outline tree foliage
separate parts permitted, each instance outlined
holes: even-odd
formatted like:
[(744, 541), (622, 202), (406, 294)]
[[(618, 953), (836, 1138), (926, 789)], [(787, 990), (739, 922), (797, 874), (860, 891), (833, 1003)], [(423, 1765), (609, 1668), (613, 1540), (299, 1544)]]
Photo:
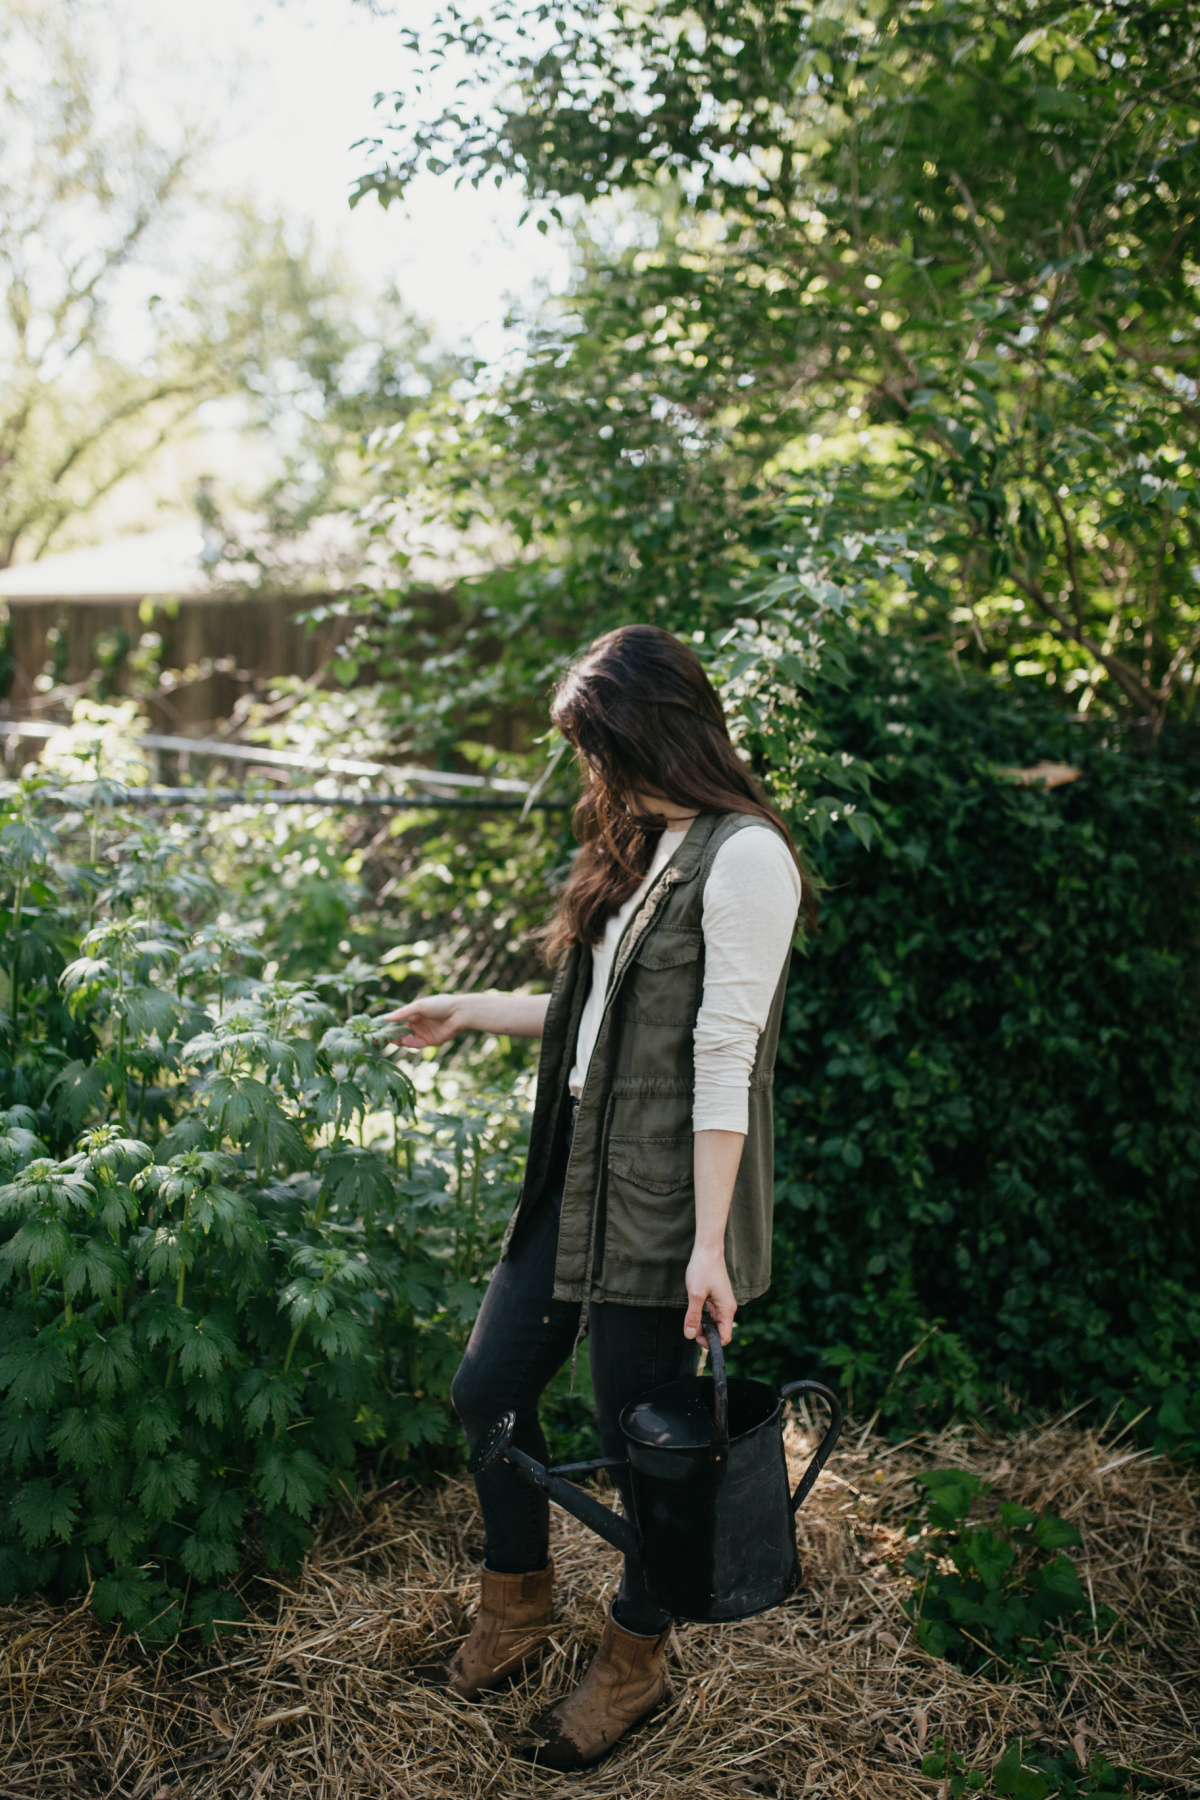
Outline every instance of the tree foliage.
[(273, 436), (279, 468), (265, 497), (267, 539), (281, 547), (318, 513), (363, 500), (359, 443), (368, 428), (396, 421), (450, 371), (393, 294), (365, 309), (342, 268), (320, 252), (309, 233), (257, 215), (245, 202), (215, 202), (198, 191), (204, 135), (185, 121), (170, 138), (149, 128), (129, 103), (107, 7), (7, 0), (0, 8), (0, 87), (5, 119), (0, 169), (0, 567), (42, 556), (130, 477), (146, 471), (164, 445), (189, 433), (204, 402), (236, 396), (244, 403), (248, 426)]
[(431, 69), (464, 55), (480, 92), (431, 119), (418, 82), (361, 185), (387, 201), (424, 168), (453, 170), (460, 180), (515, 175), (539, 216), (587, 205), (583, 273), (560, 323), (545, 327), (519, 371), (482, 400), (468, 449), (453, 431), (424, 452), (465, 513), (481, 509), (548, 553), (573, 606), (703, 625), (737, 602), (749, 561), (773, 560), (781, 507), (799, 470), (830, 467), (850, 535), (900, 533), (910, 553), (889, 597), (904, 615), (980, 666), (1041, 671), (1086, 711), (1094, 700), (1149, 727), (1193, 706), (1198, 628), (1194, 455), (1197, 344), (1195, 15), (1176, 7), (925, 4), (891, 0), (834, 11), (806, 4), (500, 8), (488, 22), (447, 9), (438, 32), (412, 46)]

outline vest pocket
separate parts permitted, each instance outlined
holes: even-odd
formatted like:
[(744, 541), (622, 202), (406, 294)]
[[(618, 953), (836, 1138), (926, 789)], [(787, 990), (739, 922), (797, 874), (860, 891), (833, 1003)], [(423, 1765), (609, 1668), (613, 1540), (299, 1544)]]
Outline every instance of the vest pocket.
[(614, 1137), (609, 1138), (608, 1172), (654, 1193), (667, 1195), (692, 1182), (694, 1149), (692, 1137)]
[(609, 1139), (606, 1193), (605, 1263), (648, 1264), (688, 1260), (695, 1235), (693, 1188), (693, 1137), (678, 1137), (616, 1136)]
[(655, 1067), (676, 1067), (682, 1054), (690, 1057), (690, 1033), (699, 1004), (702, 961), (702, 934), (699, 930), (659, 928), (651, 930), (635, 950), (623, 982), (622, 1015), (629, 1025), (688, 1029), (688, 1041), (665, 1047), (657, 1035), (650, 1053)]
[(656, 930), (651, 929), (633, 954), (633, 961), (647, 969), (667, 969), (685, 966), (698, 960), (702, 946), (703, 936), (701, 929), (660, 927)]

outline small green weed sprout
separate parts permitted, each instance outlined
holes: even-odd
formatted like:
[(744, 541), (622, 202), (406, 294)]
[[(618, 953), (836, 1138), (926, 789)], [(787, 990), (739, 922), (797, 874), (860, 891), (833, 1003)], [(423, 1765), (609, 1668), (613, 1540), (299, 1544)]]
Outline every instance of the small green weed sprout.
[(1075, 1527), (1052, 1514), (1037, 1515), (1015, 1501), (1004, 1501), (989, 1520), (972, 1520), (972, 1512), (990, 1488), (965, 1470), (934, 1470), (916, 1477), (925, 1494), (923, 1506), (907, 1521), (906, 1534), (921, 1540), (903, 1561), (903, 1570), (919, 1584), (904, 1609), (913, 1621), (920, 1644), (932, 1655), (946, 1657), (974, 1672), (1028, 1676), (1037, 1668), (1051, 1672), (1061, 1649), (1056, 1634), (1080, 1621), (1097, 1644), (1118, 1621), (1111, 1608), (1094, 1606), (1066, 1550), (1081, 1543)]
[(1102, 1754), (1093, 1755), (1086, 1767), (1072, 1751), (1059, 1757), (1026, 1747), (1019, 1739), (1008, 1745), (989, 1776), (978, 1768), (967, 1768), (961, 1755), (938, 1736), (932, 1751), (923, 1757), (921, 1767), (923, 1777), (944, 1780), (950, 1800), (961, 1800), (965, 1794), (987, 1791), (1011, 1800), (1077, 1800), (1154, 1792), (1157, 1786), (1142, 1771), (1122, 1766), (1113, 1767)]

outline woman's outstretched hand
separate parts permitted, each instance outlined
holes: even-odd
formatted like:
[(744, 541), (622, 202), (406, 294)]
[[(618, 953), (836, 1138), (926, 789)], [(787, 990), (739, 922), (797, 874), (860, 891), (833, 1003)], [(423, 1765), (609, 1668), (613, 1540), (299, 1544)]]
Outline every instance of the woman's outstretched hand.
[(704, 1252), (697, 1248), (693, 1253), (686, 1272), (686, 1284), (689, 1302), (684, 1324), (684, 1336), (689, 1339), (697, 1339), (701, 1333), (703, 1312), (706, 1306), (718, 1330), (721, 1344), (726, 1347), (731, 1341), (733, 1323), (737, 1305), (726, 1268), (723, 1252)]
[(438, 994), (424, 997), (382, 1017), (382, 1023), (400, 1027), (392, 1040), (402, 1048), (422, 1049), (443, 1044), (464, 1027), (466, 1022), (462, 1016), (463, 996)]
[(548, 994), (490, 993), (477, 994), (438, 994), (425, 996), (383, 1017), (380, 1023), (399, 1027), (393, 1041), (403, 1048), (424, 1049), (444, 1044), (459, 1031), (474, 1030), (515, 1037), (539, 1038), (542, 1034), (549, 998)]

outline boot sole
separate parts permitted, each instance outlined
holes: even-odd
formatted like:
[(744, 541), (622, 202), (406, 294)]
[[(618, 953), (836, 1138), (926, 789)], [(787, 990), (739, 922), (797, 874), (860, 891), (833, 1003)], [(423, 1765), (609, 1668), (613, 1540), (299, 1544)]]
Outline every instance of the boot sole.
[(544, 1754), (548, 1746), (537, 1744), (518, 1744), (515, 1748), (517, 1754), (537, 1768), (556, 1773), (578, 1772), (595, 1767), (611, 1755), (663, 1709), (671, 1696), (665, 1693), (653, 1705), (631, 1723), (608, 1748), (589, 1758), (578, 1758), (568, 1761), (551, 1761)]

